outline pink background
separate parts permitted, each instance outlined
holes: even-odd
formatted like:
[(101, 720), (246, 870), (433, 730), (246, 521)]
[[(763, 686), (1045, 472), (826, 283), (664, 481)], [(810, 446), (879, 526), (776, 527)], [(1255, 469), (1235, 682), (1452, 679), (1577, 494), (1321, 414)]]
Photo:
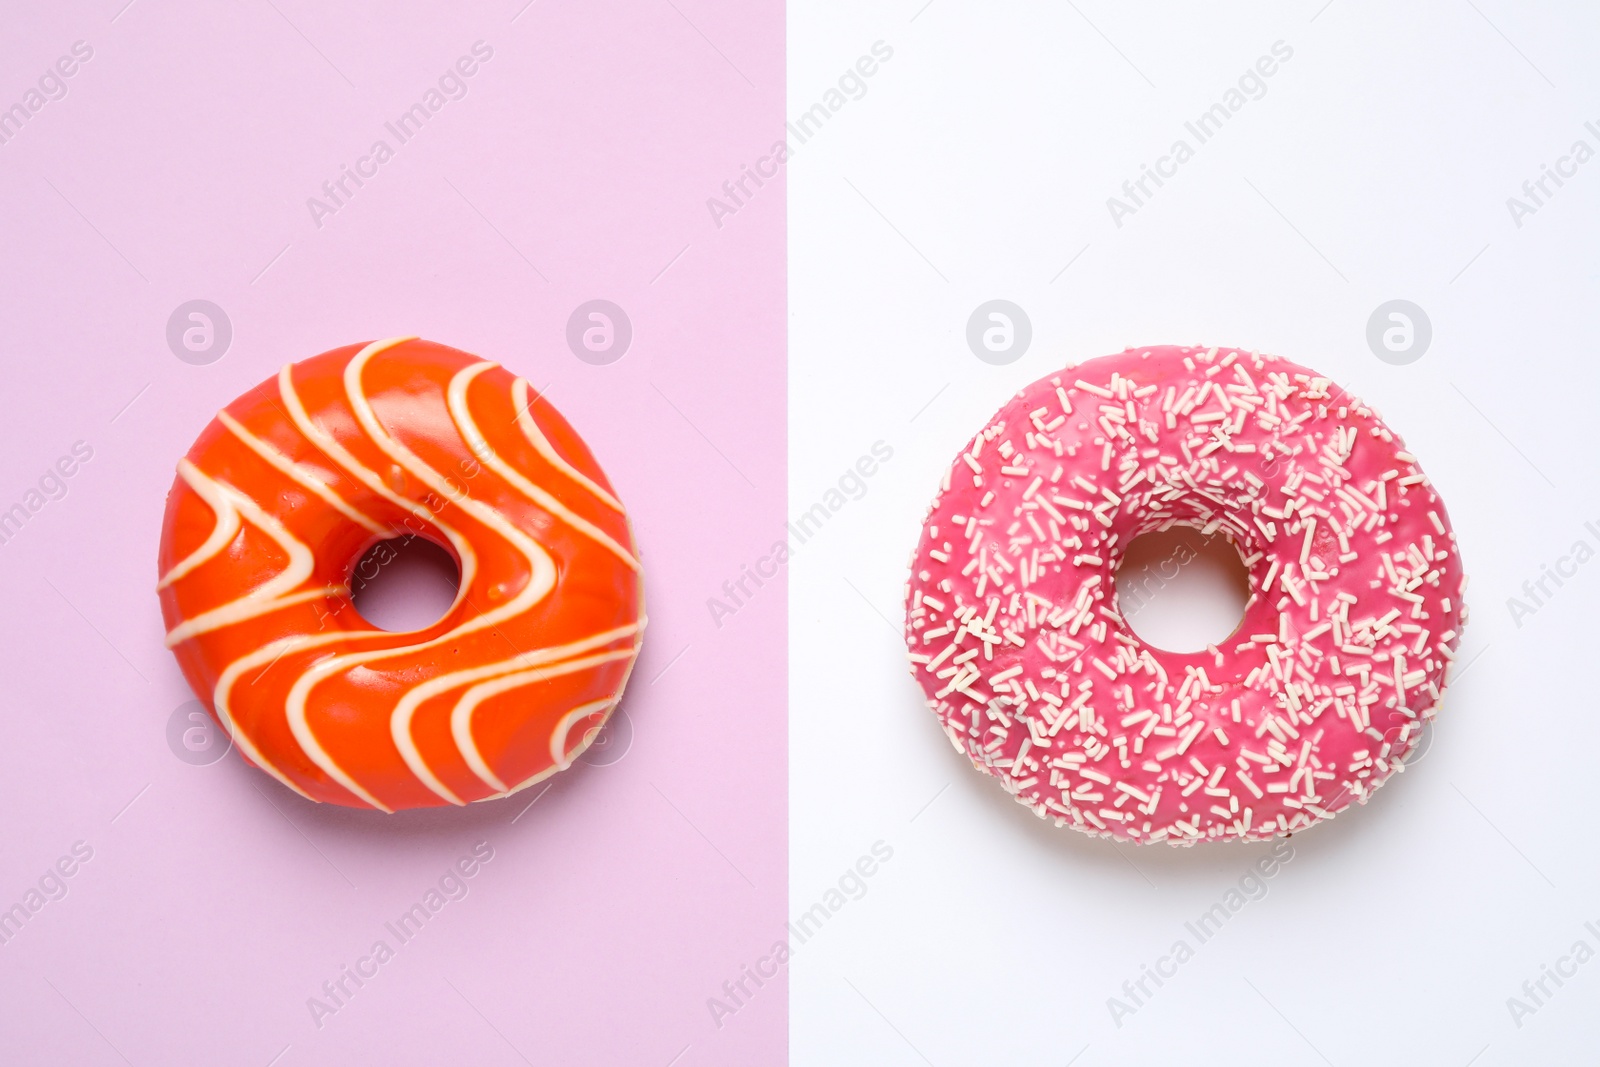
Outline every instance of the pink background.
[[(784, 194), (779, 179), (717, 229), (704, 202), (782, 133), (783, 6), (723, 0), (426, 4), (246, 0), (235, 4), (111, 0), (8, 7), (0, 37), (0, 108), (14, 103), (78, 39), (95, 55), (0, 151), (4, 252), (0, 256), (0, 511), (23, 499), (43, 471), (81, 438), (94, 456), (0, 551), (0, 660), (6, 681), (0, 750), (0, 909), (11, 906), (79, 839), (94, 855), (0, 952), (0, 1057), (8, 1062), (317, 1064), (426, 1063), (772, 1064), (785, 1056), (786, 985), (781, 975), (718, 1030), (705, 1003), (782, 933), (786, 898), (785, 592), (778, 582), (717, 629), (704, 602), (780, 534), (784, 521)], [(233, 756), (192, 767), (168, 749), (167, 718), (191, 697), (165, 648), (153, 587), (160, 518), (174, 463), (217, 408), (282, 365), (340, 344), (402, 333), (418, 334), (499, 360), (547, 392), (591, 444), (632, 512), (646, 565), (650, 630), (624, 705), (635, 736), (620, 763), (575, 766), (523, 813), (538, 789), (496, 804), (388, 817), (309, 805)], [(479, 39), (494, 56), (338, 213), (316, 227), (304, 202), (372, 143)], [(481, 839), (495, 858), (319, 1030), (305, 1002), (380, 939), (398, 943), (384, 928)], [(618, 302), (633, 320), (632, 349), (608, 367), (583, 364), (564, 345), (569, 312), (594, 297)], [(172, 309), (195, 297), (217, 302), (233, 322), (233, 346), (217, 363), (194, 367), (174, 357), (164, 336)]]

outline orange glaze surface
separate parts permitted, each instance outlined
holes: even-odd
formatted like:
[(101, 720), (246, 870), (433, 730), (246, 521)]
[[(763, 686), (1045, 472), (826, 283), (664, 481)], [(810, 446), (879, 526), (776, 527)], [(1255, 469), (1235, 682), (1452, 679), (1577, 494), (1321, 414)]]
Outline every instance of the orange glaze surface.
[[(389, 811), (487, 799), (519, 790), (565, 767), (587, 745), (618, 701), (639, 649), (643, 627), (642, 577), (627, 515), (582, 439), (527, 383), (493, 363), (432, 342), (402, 339), (341, 348), (290, 366), (231, 403), (207, 426), (183, 460), (169, 495), (159, 556), (159, 592), (170, 645), (189, 683), (249, 760), (311, 800)], [(398, 634), (377, 629), (360, 617), (350, 600), (350, 571), (373, 543), (412, 533), (450, 550), (461, 571), (460, 593), (446, 615), (426, 629)]]

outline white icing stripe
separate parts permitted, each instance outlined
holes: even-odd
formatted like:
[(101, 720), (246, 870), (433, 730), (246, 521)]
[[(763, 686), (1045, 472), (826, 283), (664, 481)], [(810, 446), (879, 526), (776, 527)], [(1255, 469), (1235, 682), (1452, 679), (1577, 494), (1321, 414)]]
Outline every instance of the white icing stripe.
[(201, 633), (226, 627), (298, 604), (320, 599), (339, 597), (349, 593), (345, 586), (323, 586), (258, 601), (248, 596), (209, 611), (191, 617), (168, 634), (165, 641), (166, 647), (171, 648)]
[[(428, 699), (451, 690), (522, 669), (566, 659), (638, 633), (643, 623), (634, 623), (567, 644), (521, 654), (510, 659), (478, 667), (443, 674), (413, 687), (397, 704), (391, 716), (391, 736), (412, 770), (420, 779), (437, 781), (418, 751), (410, 729), (416, 710)], [(478, 768), (488, 766), (471, 738), (470, 725), (464, 721), (459, 701), (452, 714), (452, 734), (462, 755), (485, 782), (502, 791), (507, 788), (491, 775), (485, 778)], [(447, 800), (454, 795), (440, 783), (434, 790)], [(464, 803), (458, 798), (451, 803)], [(470, 719), (470, 708), (465, 715)]]
[[(562, 769), (560, 766), (553, 764), (542, 771), (535, 774), (508, 790), (482, 798), (484, 801), (504, 798), (520, 792), (550, 777)], [(638, 664), (637, 655), (639, 644), (635, 643), (635, 656), (626, 663), (623, 677), (614, 689), (615, 699), (619, 701), (628, 681)], [(641, 588), (639, 603), (641, 614), (638, 624), (641, 633), (647, 623), (642, 613), (643, 605), (643, 593)]]
[[(557, 677), (637, 655), (638, 647), (636, 643), (628, 648), (577, 659), (565, 659), (524, 670), (516, 670), (472, 686), (456, 703), (451, 716), (452, 735), (460, 751), (479, 778), (499, 792), (505, 792), (509, 788), (489, 768), (472, 735), (472, 716), (481, 702), (500, 693), (529, 684)], [(638, 632), (638, 625), (611, 632), (610, 641), (628, 635), (625, 631)], [(592, 647), (609, 642), (597, 638), (585, 643)]]
[[(530, 575), (528, 583), (518, 595), (503, 605), (462, 626), (455, 632), (464, 633), (493, 624), (521, 613), (539, 602), (553, 589), (557, 575), (554, 561), (542, 546), (510, 523), (495, 510), (467, 495), (457, 496), (448, 481), (385, 431), (362, 391), (361, 372), (371, 356), (410, 337), (369, 344), (347, 364), (344, 375), (347, 396), (361, 425), (373, 442), (408, 473), (497, 533), (522, 554), (527, 562)], [(468, 582), (464, 574), (461, 584), (464, 589)]]
[[(467, 588), (473, 581), (477, 567), (475, 551), (460, 533), (438, 519), (424, 507), (395, 493), (381, 479), (310, 418), (294, 387), (291, 372), (292, 364), (286, 364), (279, 372), (280, 393), (292, 420), (304, 435), (360, 482), (379, 495), (411, 513), (413, 517), (438, 529), (451, 543), (460, 561), (460, 588)], [(386, 346), (399, 343), (409, 337), (381, 343)]]
[(288, 566), (283, 571), (230, 602), (188, 618), (170, 631), (166, 639), (167, 646), (172, 647), (195, 635), (223, 627), (300, 602), (342, 592), (342, 587), (328, 587), (295, 592), (312, 574), (313, 557), (309, 547), (289, 533), (279, 520), (265, 512), (253, 500), (229, 486), (210, 478), (184, 458), (178, 465), (179, 474), (199, 493), (201, 484), (277, 543), (289, 557)]
[(587, 748), (590, 741), (586, 741), (570, 758), (566, 751), (566, 740), (572, 725), (576, 722), (588, 717), (601, 710), (616, 704), (621, 699), (619, 695), (581, 705), (571, 710), (561, 718), (552, 734), (550, 745), (551, 754), (557, 768), (563, 770), (569, 767), (573, 758)]
[(289, 788), (310, 800), (315, 799), (263, 755), (254, 742), (232, 718), (229, 704), (232, 688), (241, 675), (254, 667), (268, 665), (280, 658), (291, 648), (316, 646), (348, 636), (339, 632), (312, 636), (301, 635), (282, 639), (271, 643), (230, 663), (219, 676), (213, 695), (213, 704), (221, 721), (243, 753), (255, 763)]
[[(361, 483), (391, 502), (407, 510), (416, 518), (435, 527), (451, 542), (460, 560), (460, 588), (466, 589), (473, 580), (476, 569), (476, 554), (463, 536), (422, 507), (398, 495), (309, 416), (293, 384), (292, 365), (284, 365), (279, 374), (280, 392), (292, 421), (305, 436)], [(380, 809), (389, 810), (353, 783), (342, 767), (336, 764), (316, 740), (307, 720), (306, 697), (312, 684), (330, 671), (312, 677), (309, 673), (297, 680), (286, 703), (286, 715), (292, 733), (309, 758), (336, 780)], [(419, 646), (380, 650), (337, 657), (322, 666), (336, 669), (357, 664), (389, 654), (396, 655), (418, 650), (477, 628), (470, 622), (432, 641)], [(369, 345), (368, 349), (393, 346), (406, 338)]]
[[(542, 782), (564, 769), (564, 765), (553, 763), (541, 771), (536, 773), (508, 790), (481, 798), (483, 802), (501, 799), (514, 795)], [(606, 701), (596, 702), (601, 704), (613, 702), (620, 700), (620, 687), (617, 696)], [(575, 759), (588, 746), (587, 742), (582, 748), (571, 753)], [(628, 667), (631, 673), (632, 664)]]
[(185, 459), (178, 466), (178, 473), (212, 509), (216, 520), (212, 532), (196, 550), (173, 566), (158, 582), (157, 589), (163, 589), (221, 551), (236, 536), (240, 524), (238, 512), (218, 489), (214, 488), (209, 479), (192, 477), (185, 469), (191, 472), (198, 470)]
[(598, 527), (570, 510), (549, 493), (537, 486), (497, 455), (482, 435), (471, 415), (466, 399), (467, 389), (475, 377), (499, 365), (493, 362), (485, 361), (465, 368), (453, 376), (448, 387), (448, 406), (460, 432), (473, 455), (514, 486), (528, 498), (573, 528), (585, 534), (611, 551), (632, 569), (638, 571), (641, 565), (629, 551)]
[[(349, 661), (360, 657), (346, 655), (333, 657), (314, 666), (300, 676), (291, 689), (286, 702), (286, 713), (289, 726), (296, 740), (310, 759), (349, 791), (374, 807), (387, 812), (393, 811), (365, 789), (335, 761), (317, 739), (307, 720), (306, 697), (316, 683), (350, 665)], [(370, 658), (380, 653), (365, 653)], [(402, 649), (385, 651), (408, 651)]]
[[(364, 432), (396, 465), (500, 535), (527, 560), (529, 580), (511, 600), (423, 643), (337, 655), (302, 672), (284, 701), (287, 725), (308, 759), (355, 796), (378, 810), (391, 811), (332, 758), (309, 726), (307, 700), (315, 685), (341, 672), (376, 660), (413, 654), (524, 614), (553, 589), (557, 570), (547, 551), (492, 508), (465, 495), (383, 429), (361, 387), (361, 370), (375, 354), (411, 338), (370, 343), (347, 364), (344, 374), (346, 396)], [(505, 661), (432, 679), (408, 691), (391, 716), (391, 735), (404, 761), (422, 783), (449, 803), (464, 804), (428, 767), (411, 736), (410, 723), (417, 707), (430, 696), (477, 682), (452, 709), (451, 731), (465, 761), (499, 796), (515, 792), (566, 766), (564, 754), (556, 755), (557, 765), (509, 790), (493, 773), (471, 736), (471, 717), (476, 705), (498, 691), (636, 656), (639, 645), (589, 656), (578, 655), (639, 633), (645, 624), (642, 616), (637, 622), (564, 645), (523, 653)], [(183, 461), (178, 472), (216, 513), (217, 523), (206, 542), (161, 579), (164, 586), (226, 549), (245, 519), (271, 537), (290, 558), (286, 569), (234, 601), (184, 621), (169, 634), (168, 644), (291, 604), (349, 592), (341, 586), (300, 590), (315, 567), (310, 549), (251, 499)], [(461, 559), (461, 589), (466, 590), (475, 576), (477, 556), (465, 538), (424, 507), (399, 495), (311, 418), (295, 390), (290, 364), (279, 372), (279, 388), (290, 418), (305, 437), (364, 486), (442, 532)], [(219, 676), (212, 699), (219, 718), (246, 756), (303, 797), (310, 795), (268, 760), (232, 718), (228, 703), (238, 679), (253, 668), (270, 665), (289, 652), (385, 633), (374, 631), (331, 631), (282, 639), (234, 660)], [(611, 549), (637, 570), (638, 564), (626, 550), (494, 457), (465, 406), (465, 385), (493, 364), (485, 363), (456, 374), (447, 391), (452, 415), (472, 451), (541, 506)], [(393, 532), (340, 497), (328, 485), (221, 411), (218, 419), (257, 455), (351, 519), (377, 534)], [(542, 455), (614, 508), (621, 505), (555, 454), (530, 418), (522, 429)], [(579, 716), (569, 711), (552, 740), (552, 754), (565, 747), (565, 735)], [(619, 698), (615, 696), (591, 706), (589, 713)]]
[(558, 454), (531, 415), (531, 406), (527, 396), (530, 387), (527, 381), (519, 377), (513, 382), (513, 402), (517, 410), (517, 424), (526, 438), (546, 461), (586, 488), (599, 499), (615, 510), (622, 511), (624, 507), (615, 497), (580, 471)]
[[(400, 648), (342, 655), (317, 666), (297, 680), (285, 704), (292, 732), (313, 761), (359, 796), (380, 807), (328, 754), (314, 737), (307, 720), (306, 700), (317, 682), (339, 671), (390, 655), (412, 654), (512, 618), (532, 608), (553, 588), (556, 577), (554, 563), (544, 549), (489, 508), (467, 496), (453, 501), (517, 548), (527, 561), (531, 577), (520, 592), (501, 606), (484, 613), (427, 642)], [(437, 493), (454, 495), (444, 479), (384, 431), (361, 390), (360, 372), (373, 355), (408, 338), (371, 343), (354, 357), (344, 370), (345, 391), (359, 422), (373, 442), (405, 470)], [(404, 761), (422, 783), (444, 800), (457, 805), (464, 803), (433, 774), (422, 757), (409, 730), (409, 714), (402, 725), (398, 708), (391, 718), (391, 734)], [(409, 507), (329, 436), (330, 454), (373, 488)], [(296, 397), (290, 413), (307, 433), (321, 433), (305, 414)], [(431, 515), (428, 519), (454, 539), (460, 537)], [(288, 393), (293, 391), (286, 370), (279, 380)], [(464, 562), (460, 588), (468, 587), (470, 576)], [(462, 542), (466, 558), (472, 550)]]
[(266, 462), (319, 497), (339, 512), (375, 534), (386, 535), (393, 532), (390, 528), (369, 517), (344, 500), (325, 483), (315, 478), (307, 471), (273, 446), (257, 437), (224, 410), (219, 412), (217, 417), (231, 432)]

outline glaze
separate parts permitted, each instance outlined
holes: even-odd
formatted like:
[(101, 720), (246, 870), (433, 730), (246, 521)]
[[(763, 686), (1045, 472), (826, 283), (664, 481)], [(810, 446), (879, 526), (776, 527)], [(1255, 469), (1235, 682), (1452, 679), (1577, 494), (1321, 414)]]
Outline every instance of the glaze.
[[(1156, 347), (1093, 360), (1025, 387), (974, 437), (947, 471), (912, 560), (905, 630), (913, 672), (953, 745), (1037, 814), (1093, 835), (1142, 842), (1269, 838), (1305, 828), (1369, 797), (1402, 763), (1438, 709), (1465, 618), (1463, 571), (1443, 503), (1399, 439), (1372, 410), (1319, 375), (1282, 359), (1230, 349)], [(1223, 535), (1236, 546), (1251, 576), (1251, 597), (1236, 633), (1199, 654), (1154, 649), (1132, 632), (1116, 609), (1115, 576), (1123, 551), (1135, 537), (1176, 523)]]
[[(431, 342), (401, 338), (338, 349), (283, 369), (221, 411), (182, 460), (166, 506), (158, 587), (171, 647), (190, 683), (248, 760), (308, 799), (387, 811), (488, 799), (520, 790), (571, 764), (615, 707), (637, 655), (644, 625), (640, 568), (627, 515), (583, 441), (547, 402), (498, 365)], [(459, 595), (442, 619), (418, 632), (390, 633), (367, 624), (350, 603), (350, 571), (373, 543), (408, 535), (427, 537), (450, 551), (460, 570)]]

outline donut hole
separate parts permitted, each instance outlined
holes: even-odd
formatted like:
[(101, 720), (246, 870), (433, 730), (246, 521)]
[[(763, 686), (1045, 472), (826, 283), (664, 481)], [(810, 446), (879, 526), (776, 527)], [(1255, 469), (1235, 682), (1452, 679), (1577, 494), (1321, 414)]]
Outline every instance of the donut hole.
[(451, 552), (423, 536), (408, 535), (379, 542), (371, 546), (352, 568), (349, 581), (353, 605), (360, 616), (371, 625), (388, 632), (406, 632), (424, 629), (439, 621), (449, 610), (457, 596), (460, 580), (459, 567)]
[(1136, 536), (1128, 545), (1116, 572), (1117, 609), (1135, 634), (1153, 647), (1173, 653), (1195, 653), (1226, 640), (1241, 625), (1250, 595), (1250, 575), (1235, 545), (1222, 534), (1206, 535), (1193, 526), (1178, 525)]

